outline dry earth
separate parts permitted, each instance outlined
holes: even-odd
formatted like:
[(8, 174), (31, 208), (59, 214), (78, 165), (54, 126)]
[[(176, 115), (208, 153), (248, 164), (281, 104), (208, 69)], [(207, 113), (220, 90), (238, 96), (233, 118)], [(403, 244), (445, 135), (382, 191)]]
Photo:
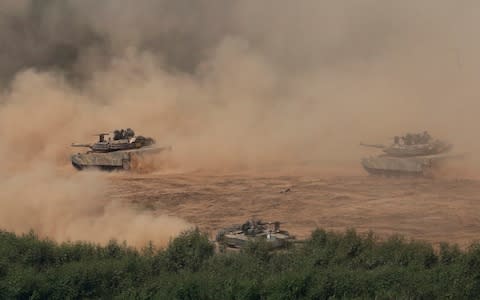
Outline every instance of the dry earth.
[(300, 238), (307, 236), (313, 229), (320, 227), (331, 230), (344, 230), (352, 226), (361, 232), (372, 230), (381, 236), (397, 233), (410, 237), (435, 243), (446, 241), (466, 245), (480, 237), (480, 220), (479, 216), (480, 202), (480, 181), (463, 179), (376, 178), (359, 173), (352, 175), (299, 175), (245, 174), (211, 175), (199, 173), (187, 173), (185, 174), (154, 174), (146, 175), (116, 174), (111, 177), (113, 195), (123, 198), (143, 209), (149, 209), (159, 213), (180, 217), (213, 235), (216, 230), (234, 223), (240, 223), (251, 217), (255, 217), (267, 220), (279, 220), (286, 223), (282, 226)]

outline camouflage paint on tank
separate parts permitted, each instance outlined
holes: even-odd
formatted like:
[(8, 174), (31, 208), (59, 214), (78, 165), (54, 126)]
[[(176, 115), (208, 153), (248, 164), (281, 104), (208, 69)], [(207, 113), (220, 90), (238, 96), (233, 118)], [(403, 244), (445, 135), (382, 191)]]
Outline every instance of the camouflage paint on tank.
[(257, 241), (262, 240), (266, 242), (271, 249), (281, 248), (286, 246), (289, 241), (294, 241), (294, 237), (284, 230), (280, 230), (280, 222), (262, 222), (258, 220), (250, 220), (241, 225), (236, 225), (220, 230), (217, 234), (216, 241), (221, 245), (228, 248), (242, 248), (250, 241)]
[(430, 159), (423, 157), (419, 158), (415, 157), (407, 158), (392, 157), (386, 156), (379, 156), (373, 157), (363, 158), (361, 163), (366, 170), (370, 172), (381, 171), (401, 172), (410, 173), (416, 173), (421, 174), (425, 168), (430, 165)]
[(87, 167), (96, 166), (103, 166), (122, 167), (124, 161), (130, 161), (130, 152), (119, 152), (97, 153), (92, 152), (90, 153), (79, 153), (72, 155), (71, 159), (73, 163), (79, 166)]
[(367, 172), (377, 175), (416, 175), (423, 176), (429, 174), (430, 171), (435, 168), (441, 167), (444, 162), (456, 160), (464, 158), (464, 155), (443, 154), (414, 157), (395, 157), (384, 155), (373, 157), (363, 158), (361, 162), (362, 165)]
[(282, 233), (272, 233), (270, 234), (266, 233), (262, 233), (252, 237), (247, 236), (241, 232), (232, 232), (230, 233), (226, 233), (223, 238), (223, 242), (229, 247), (240, 248), (244, 247), (249, 241), (256, 240), (264, 240), (268, 243), (270, 247), (274, 248), (278, 248), (286, 246), (287, 241), (291, 239), (289, 235)]
[(79, 169), (92, 167), (124, 169), (126, 170), (130, 169), (133, 157), (140, 158), (144, 155), (151, 155), (153, 154), (171, 150), (171, 146), (161, 147), (150, 146), (137, 149), (108, 152), (103, 153), (90, 151), (91, 152), (73, 154), (71, 157), (72, 165)]

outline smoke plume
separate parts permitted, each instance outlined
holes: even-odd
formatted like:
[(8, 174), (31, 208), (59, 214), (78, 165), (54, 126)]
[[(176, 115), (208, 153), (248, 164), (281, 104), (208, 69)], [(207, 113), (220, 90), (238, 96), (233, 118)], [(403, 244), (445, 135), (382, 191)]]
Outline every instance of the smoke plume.
[[(248, 169), (304, 163), (310, 163), (318, 167), (345, 162), (355, 163), (368, 152), (357, 147), (359, 141), (380, 142), (404, 132), (429, 130), (432, 134), (452, 141), (459, 151), (478, 152), (480, 144), (475, 138), (479, 107), (477, 85), (480, 43), (476, 35), (480, 5), (471, 1), (424, 0), (393, 3), (378, 0), (342, 1), (304, 1), (297, 3), (285, 0), (245, 1), (196, 0), (160, 1), (92, 0), (7, 0), (0, 3), (0, 38), (3, 46), (0, 52), (0, 175), (1, 227), (21, 231), (31, 228), (58, 239), (91, 239), (89, 232), (102, 232), (95, 241), (117, 236), (136, 241), (141, 232), (148, 239), (154, 236), (147, 231), (160, 227), (176, 233), (187, 226), (178, 220), (140, 216), (105, 199), (104, 188), (109, 176), (92, 173), (75, 174), (69, 166), (69, 143), (89, 141), (96, 132), (131, 126), (139, 133), (156, 138), (159, 143), (172, 145), (175, 164), (188, 169)], [(117, 227), (122, 223), (131, 223), (132, 227)]]

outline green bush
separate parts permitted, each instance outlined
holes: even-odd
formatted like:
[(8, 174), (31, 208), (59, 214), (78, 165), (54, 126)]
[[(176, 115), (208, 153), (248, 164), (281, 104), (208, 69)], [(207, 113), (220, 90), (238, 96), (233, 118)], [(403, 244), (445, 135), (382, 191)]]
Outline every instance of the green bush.
[(266, 243), (252, 242), (238, 253), (226, 253), (214, 254), (214, 248), (205, 234), (196, 229), (181, 234), (164, 249), (157, 249), (151, 244), (137, 251), (123, 243), (112, 241), (105, 246), (77, 242), (58, 244), (48, 240), (39, 239), (33, 232), (20, 236), (7, 232), (0, 232), (0, 299), (61, 299), (84, 298), (157, 299), (377, 299), (407, 298), (430, 299), (439, 298), (462, 299), (476, 299), (480, 293), (480, 244), (475, 244), (463, 251), (458, 246), (442, 243), (436, 252), (431, 245), (422, 242), (406, 240), (400, 236), (392, 236), (385, 240), (378, 239), (373, 233), (360, 234), (351, 229), (343, 233), (328, 232), (320, 229), (314, 231), (306, 242), (295, 247), (278, 251), (271, 251)]
[(165, 255), (167, 269), (171, 271), (176, 271), (185, 270), (194, 272), (198, 270), (203, 262), (212, 256), (214, 252), (214, 246), (209, 241), (207, 235), (202, 233), (197, 229), (185, 232), (172, 241), (166, 250)]
[(270, 245), (267, 241), (262, 239), (257, 239), (259, 240), (252, 240), (247, 242), (245, 246), (241, 249), (241, 252), (260, 260), (267, 263), (271, 256), (271, 250), (272, 250)]

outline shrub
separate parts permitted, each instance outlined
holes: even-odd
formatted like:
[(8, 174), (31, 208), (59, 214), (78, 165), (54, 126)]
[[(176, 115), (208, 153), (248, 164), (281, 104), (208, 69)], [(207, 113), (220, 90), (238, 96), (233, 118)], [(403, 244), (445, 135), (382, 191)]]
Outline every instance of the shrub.
[(260, 260), (264, 262), (268, 261), (271, 255), (271, 251), (272, 249), (270, 245), (267, 241), (262, 239), (257, 239), (259, 240), (249, 240), (246, 244), (241, 250), (241, 252)]
[(168, 270), (173, 271), (188, 270), (194, 272), (198, 270), (203, 262), (214, 254), (214, 248), (213, 244), (209, 242), (207, 235), (202, 233), (197, 229), (183, 233), (172, 241), (166, 250), (165, 255), (165, 261)]
[(461, 253), (460, 250), (457, 245), (450, 245), (446, 243), (440, 243), (440, 252), (439, 250), (440, 263), (447, 265), (454, 263), (461, 257)]
[(320, 229), (314, 231), (310, 239), (294, 248), (271, 252), (266, 241), (251, 242), (239, 253), (225, 253), (214, 255), (214, 248), (205, 234), (196, 229), (183, 233), (171, 242), (166, 249), (157, 250), (151, 244), (139, 251), (114, 241), (104, 246), (82, 243), (64, 243), (59, 245), (51, 241), (41, 240), (33, 233), (19, 236), (6, 232), (0, 232), (0, 298), (36, 299), (95, 298), (112, 298), (209, 299), (351, 299), (432, 298), (475, 299), (480, 293), (480, 244), (474, 244), (466, 251), (461, 250), (455, 245), (441, 244), (437, 254), (429, 244), (406, 240), (400, 236), (393, 236), (383, 241), (376, 238), (372, 233), (359, 234), (352, 230), (341, 233), (327, 232)]

